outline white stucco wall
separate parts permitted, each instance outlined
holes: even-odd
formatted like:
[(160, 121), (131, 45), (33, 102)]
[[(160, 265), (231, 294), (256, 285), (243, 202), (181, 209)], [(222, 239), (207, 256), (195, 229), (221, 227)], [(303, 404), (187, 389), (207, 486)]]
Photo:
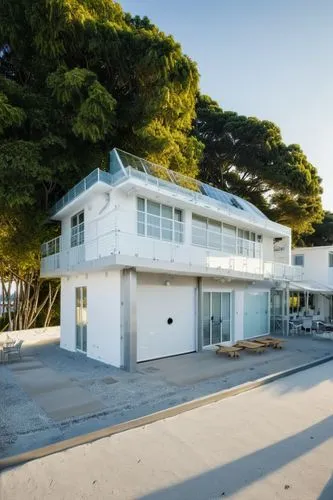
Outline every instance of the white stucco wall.
[(263, 255), (264, 261), (269, 261), (267, 262), (274, 261), (273, 239), (273, 238), (263, 235)]
[(85, 275), (73, 276), (68, 279), (62, 277), (61, 296), (61, 347), (73, 351), (75, 350), (75, 287), (87, 286), (87, 316), (88, 320), (87, 333), (87, 356), (118, 367), (121, 365), (121, 315), (120, 286), (120, 271), (116, 270), (106, 272), (90, 273)]
[[(191, 277), (139, 272), (137, 276), (137, 302), (138, 360), (151, 359), (195, 350), (197, 334), (197, 278)], [(75, 315), (75, 287), (87, 286), (87, 356), (118, 367), (123, 366), (123, 354), (121, 316), (122, 309), (121, 298), (121, 270), (89, 273), (62, 279), (61, 298), (61, 347), (74, 352), (76, 348)], [(231, 342), (244, 338), (244, 296), (247, 291), (269, 291), (269, 287), (260, 282), (228, 281), (206, 278), (203, 282), (203, 291), (231, 292), (232, 296), (231, 311)], [(171, 326), (167, 324), (168, 316), (174, 320)]]
[(61, 315), (60, 324), (60, 346), (65, 349), (71, 351), (75, 351), (75, 340), (76, 342), (75, 333), (75, 286), (85, 286), (82, 276), (81, 283), (79, 277), (74, 277), (61, 278), (60, 308)]
[[(194, 206), (190, 208), (175, 196), (171, 197), (162, 196), (159, 192), (141, 195), (140, 191), (131, 190), (127, 192), (117, 188), (112, 188), (109, 193), (95, 192), (82, 199), (82, 203), (77, 202), (72, 214), (66, 216), (62, 222), (63, 248), (65, 255), (61, 256), (61, 268), (70, 271), (76, 264), (116, 254), (132, 257), (134, 267), (138, 258), (144, 258), (153, 259), (154, 263), (173, 262), (179, 264), (205, 267), (208, 258), (210, 267), (220, 266), (229, 268), (233, 264), (237, 271), (244, 269), (244, 257), (239, 256), (240, 263), (233, 261), (229, 262), (230, 255), (226, 256), (220, 252), (213, 249), (192, 245), (192, 213), (196, 213), (206, 217), (211, 217), (226, 223), (231, 223), (241, 229), (251, 229), (262, 235), (263, 255), (263, 260), (272, 262), (275, 258), (273, 247), (273, 236), (266, 233), (264, 228), (246, 226), (243, 220), (236, 224), (225, 215), (216, 214), (212, 215), (208, 207), (204, 209)], [(179, 245), (152, 238), (146, 238), (137, 235), (137, 196), (141, 196), (179, 208), (183, 211), (184, 233), (184, 243)], [(70, 248), (70, 226), (71, 216), (84, 209), (85, 225), (85, 246)], [(249, 258), (246, 264), (248, 272), (260, 275), (261, 269), (261, 263), (254, 259)], [(286, 256), (282, 259), (288, 264)], [(89, 264), (86, 270), (91, 271)], [(162, 264), (159, 270), (163, 270)], [(217, 261), (217, 257), (222, 260)]]
[(328, 267), (329, 263), (328, 256), (329, 251), (333, 251), (333, 247), (313, 247), (309, 248), (296, 248), (292, 250), (293, 257), (296, 255), (304, 255), (304, 275), (303, 280), (310, 280), (314, 281), (331, 286), (333, 285), (333, 277), (330, 272), (330, 269), (333, 269)]

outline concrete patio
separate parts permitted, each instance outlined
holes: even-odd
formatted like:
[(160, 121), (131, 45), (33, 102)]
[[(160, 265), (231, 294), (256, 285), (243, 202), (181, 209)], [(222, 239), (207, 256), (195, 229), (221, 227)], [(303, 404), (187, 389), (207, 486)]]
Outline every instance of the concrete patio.
[(138, 364), (138, 371), (131, 374), (87, 358), (81, 354), (68, 352), (60, 349), (58, 342), (38, 343), (24, 347), (22, 361), (0, 366), (0, 456), (4, 457), (145, 415), (271, 374), (292, 368), (333, 354), (333, 342), (329, 340), (319, 340), (306, 337), (289, 337), (283, 350), (268, 349), (262, 356), (243, 352), (239, 360), (233, 360), (215, 355), (214, 351), (206, 351), (157, 360)]

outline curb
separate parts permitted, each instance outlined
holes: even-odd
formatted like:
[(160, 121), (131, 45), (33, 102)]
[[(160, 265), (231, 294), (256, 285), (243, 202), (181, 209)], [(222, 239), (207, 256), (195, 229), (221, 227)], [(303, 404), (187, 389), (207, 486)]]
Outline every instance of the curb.
[(100, 439), (153, 423), (212, 403), (220, 401), (268, 384), (280, 379), (322, 364), (333, 360), (333, 354), (308, 363), (293, 368), (260, 378), (254, 381), (245, 383), (226, 390), (221, 391), (163, 410), (135, 419), (108, 427), (43, 447), (16, 455), (10, 456), (0, 460), (0, 471), (10, 467), (21, 465), (29, 461), (37, 459), (75, 447), (93, 442)]

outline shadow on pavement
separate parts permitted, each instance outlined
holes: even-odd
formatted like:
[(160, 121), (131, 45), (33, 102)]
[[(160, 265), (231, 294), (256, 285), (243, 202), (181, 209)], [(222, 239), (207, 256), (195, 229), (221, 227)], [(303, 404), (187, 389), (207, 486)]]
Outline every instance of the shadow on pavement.
[[(277, 443), (257, 451), (192, 478), (176, 485), (142, 496), (140, 500), (163, 500), (170, 499), (175, 500), (213, 498), (219, 498), (235, 494), (244, 488), (276, 471), (332, 438), (333, 415), (292, 436), (282, 440)], [(319, 500), (333, 500), (333, 483), (332, 477), (321, 495)], [(281, 484), (281, 491), (285, 485)]]

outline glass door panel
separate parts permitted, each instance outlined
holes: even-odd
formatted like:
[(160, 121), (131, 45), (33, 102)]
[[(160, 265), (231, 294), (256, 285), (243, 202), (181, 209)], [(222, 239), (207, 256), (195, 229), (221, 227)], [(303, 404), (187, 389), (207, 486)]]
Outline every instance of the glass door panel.
[(87, 287), (78, 287), (75, 292), (76, 294), (75, 298), (76, 302), (75, 306), (76, 324), (76, 349), (85, 352), (87, 351)]
[(231, 299), (230, 301), (231, 294), (229, 293), (223, 293), (221, 294), (222, 298), (222, 342), (226, 342), (231, 340)]
[(259, 294), (259, 304), (260, 324), (260, 334), (267, 334), (268, 332), (268, 293), (266, 292), (262, 292), (264, 293)]
[(212, 315), (211, 319), (212, 323), (212, 339), (211, 344), (221, 343), (221, 332), (222, 318), (221, 297), (221, 293), (216, 292), (212, 292)]
[(282, 320), (283, 316), (283, 310), (282, 306), (283, 304), (283, 290), (278, 290), (272, 289), (271, 294), (271, 331), (274, 333), (281, 333), (282, 331), (283, 324)]
[(231, 294), (228, 292), (204, 292), (203, 297), (203, 345), (206, 346), (223, 342), (227, 342), (231, 340)]

